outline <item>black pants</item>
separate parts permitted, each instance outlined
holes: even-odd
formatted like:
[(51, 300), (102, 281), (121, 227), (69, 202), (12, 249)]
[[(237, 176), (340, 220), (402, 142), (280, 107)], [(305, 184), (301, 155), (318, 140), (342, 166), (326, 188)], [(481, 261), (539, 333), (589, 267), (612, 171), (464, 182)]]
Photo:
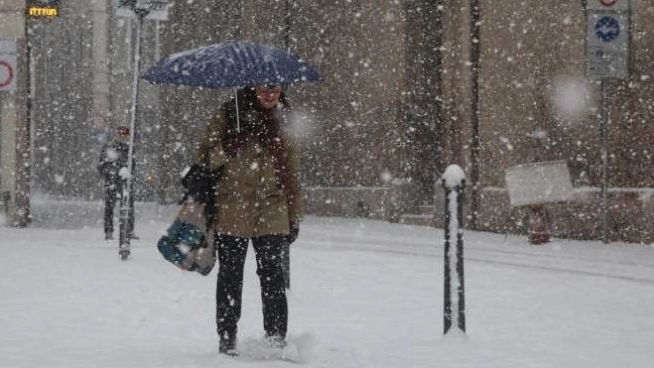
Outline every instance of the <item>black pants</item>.
[[(218, 254), (219, 268), (216, 296), (217, 304), (216, 312), (217, 332), (221, 338), (235, 338), (237, 331), (237, 325), (241, 315), (241, 310), (244, 264), (247, 252), (249, 239), (217, 234), (215, 243)], [(251, 238), (256, 257), (257, 272), (260, 282), (263, 313), (264, 332), (270, 336), (278, 336), (284, 338), (287, 332), (288, 310), (281, 257), (282, 247), (286, 239), (281, 234)]]
[[(105, 234), (112, 234), (114, 229), (113, 218), (114, 210), (116, 203), (122, 199), (122, 192), (123, 184), (119, 181), (115, 182), (109, 181), (105, 181), (104, 190), (104, 201), (105, 205), (104, 212), (104, 230)], [(130, 196), (130, 199), (128, 207), (128, 219), (127, 228), (128, 234), (132, 234), (134, 227), (134, 193), (132, 192)]]

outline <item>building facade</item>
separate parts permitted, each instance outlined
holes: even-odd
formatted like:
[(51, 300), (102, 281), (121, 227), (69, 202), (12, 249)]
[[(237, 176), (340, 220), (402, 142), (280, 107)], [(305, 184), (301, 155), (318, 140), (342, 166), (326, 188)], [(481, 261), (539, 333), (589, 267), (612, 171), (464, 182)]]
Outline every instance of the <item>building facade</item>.
[[(654, 46), (651, 38), (654, 7), (649, 1), (630, 0), (630, 30), (630, 51), (628, 57), (630, 76), (625, 80), (608, 80), (606, 98), (601, 99), (600, 84), (588, 78), (586, 52), (586, 13), (588, 1), (558, 1), (543, 3), (537, 1), (503, 2), (479, 2), (480, 29), (479, 94), (479, 143), (478, 180), (475, 193), (478, 213), (478, 229), (512, 232), (525, 230), (526, 208), (511, 207), (505, 181), (505, 170), (515, 165), (544, 161), (562, 160), (567, 163), (575, 190), (573, 199), (564, 203), (554, 203), (546, 205), (553, 223), (553, 232), (558, 235), (581, 238), (600, 237), (599, 218), (601, 176), (600, 137), (599, 125), (602, 108), (606, 108), (609, 120), (608, 137), (608, 238), (650, 243), (654, 234), (652, 203), (653, 171), (651, 167), (653, 126), (651, 69), (654, 61), (650, 51)], [(471, 102), (473, 97), (471, 79), (470, 2), (450, 2), (444, 7), (443, 48), (443, 138), (445, 161), (461, 163), (467, 173), (474, 171), (471, 150), (473, 140)]]

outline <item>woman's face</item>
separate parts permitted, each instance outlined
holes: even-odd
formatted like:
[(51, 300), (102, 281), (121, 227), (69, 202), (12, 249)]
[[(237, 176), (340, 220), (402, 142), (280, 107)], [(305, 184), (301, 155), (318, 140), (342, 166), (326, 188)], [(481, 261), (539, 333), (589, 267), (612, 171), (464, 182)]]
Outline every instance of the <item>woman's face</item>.
[(256, 94), (260, 104), (264, 109), (272, 109), (279, 103), (282, 87), (277, 85), (267, 85), (265, 86), (259, 86), (255, 88)]

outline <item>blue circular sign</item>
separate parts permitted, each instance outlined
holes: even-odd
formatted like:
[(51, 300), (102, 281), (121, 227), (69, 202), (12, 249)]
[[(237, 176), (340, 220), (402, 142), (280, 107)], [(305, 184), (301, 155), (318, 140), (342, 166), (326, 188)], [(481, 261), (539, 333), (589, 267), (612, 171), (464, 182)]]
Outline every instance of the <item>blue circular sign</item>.
[(594, 28), (596, 34), (598, 38), (604, 42), (610, 42), (616, 39), (620, 34), (620, 26), (618, 21), (616, 18), (608, 16), (604, 16), (597, 22)]

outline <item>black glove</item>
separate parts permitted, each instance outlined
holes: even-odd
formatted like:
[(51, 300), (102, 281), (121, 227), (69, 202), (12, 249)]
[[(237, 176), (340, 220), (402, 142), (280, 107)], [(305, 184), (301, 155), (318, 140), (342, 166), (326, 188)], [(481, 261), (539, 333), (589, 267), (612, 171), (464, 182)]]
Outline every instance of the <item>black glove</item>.
[(297, 220), (291, 220), (289, 224), (290, 229), (290, 233), (287, 237), (287, 240), (289, 244), (291, 244), (296, 241), (299, 235), (299, 221)]

